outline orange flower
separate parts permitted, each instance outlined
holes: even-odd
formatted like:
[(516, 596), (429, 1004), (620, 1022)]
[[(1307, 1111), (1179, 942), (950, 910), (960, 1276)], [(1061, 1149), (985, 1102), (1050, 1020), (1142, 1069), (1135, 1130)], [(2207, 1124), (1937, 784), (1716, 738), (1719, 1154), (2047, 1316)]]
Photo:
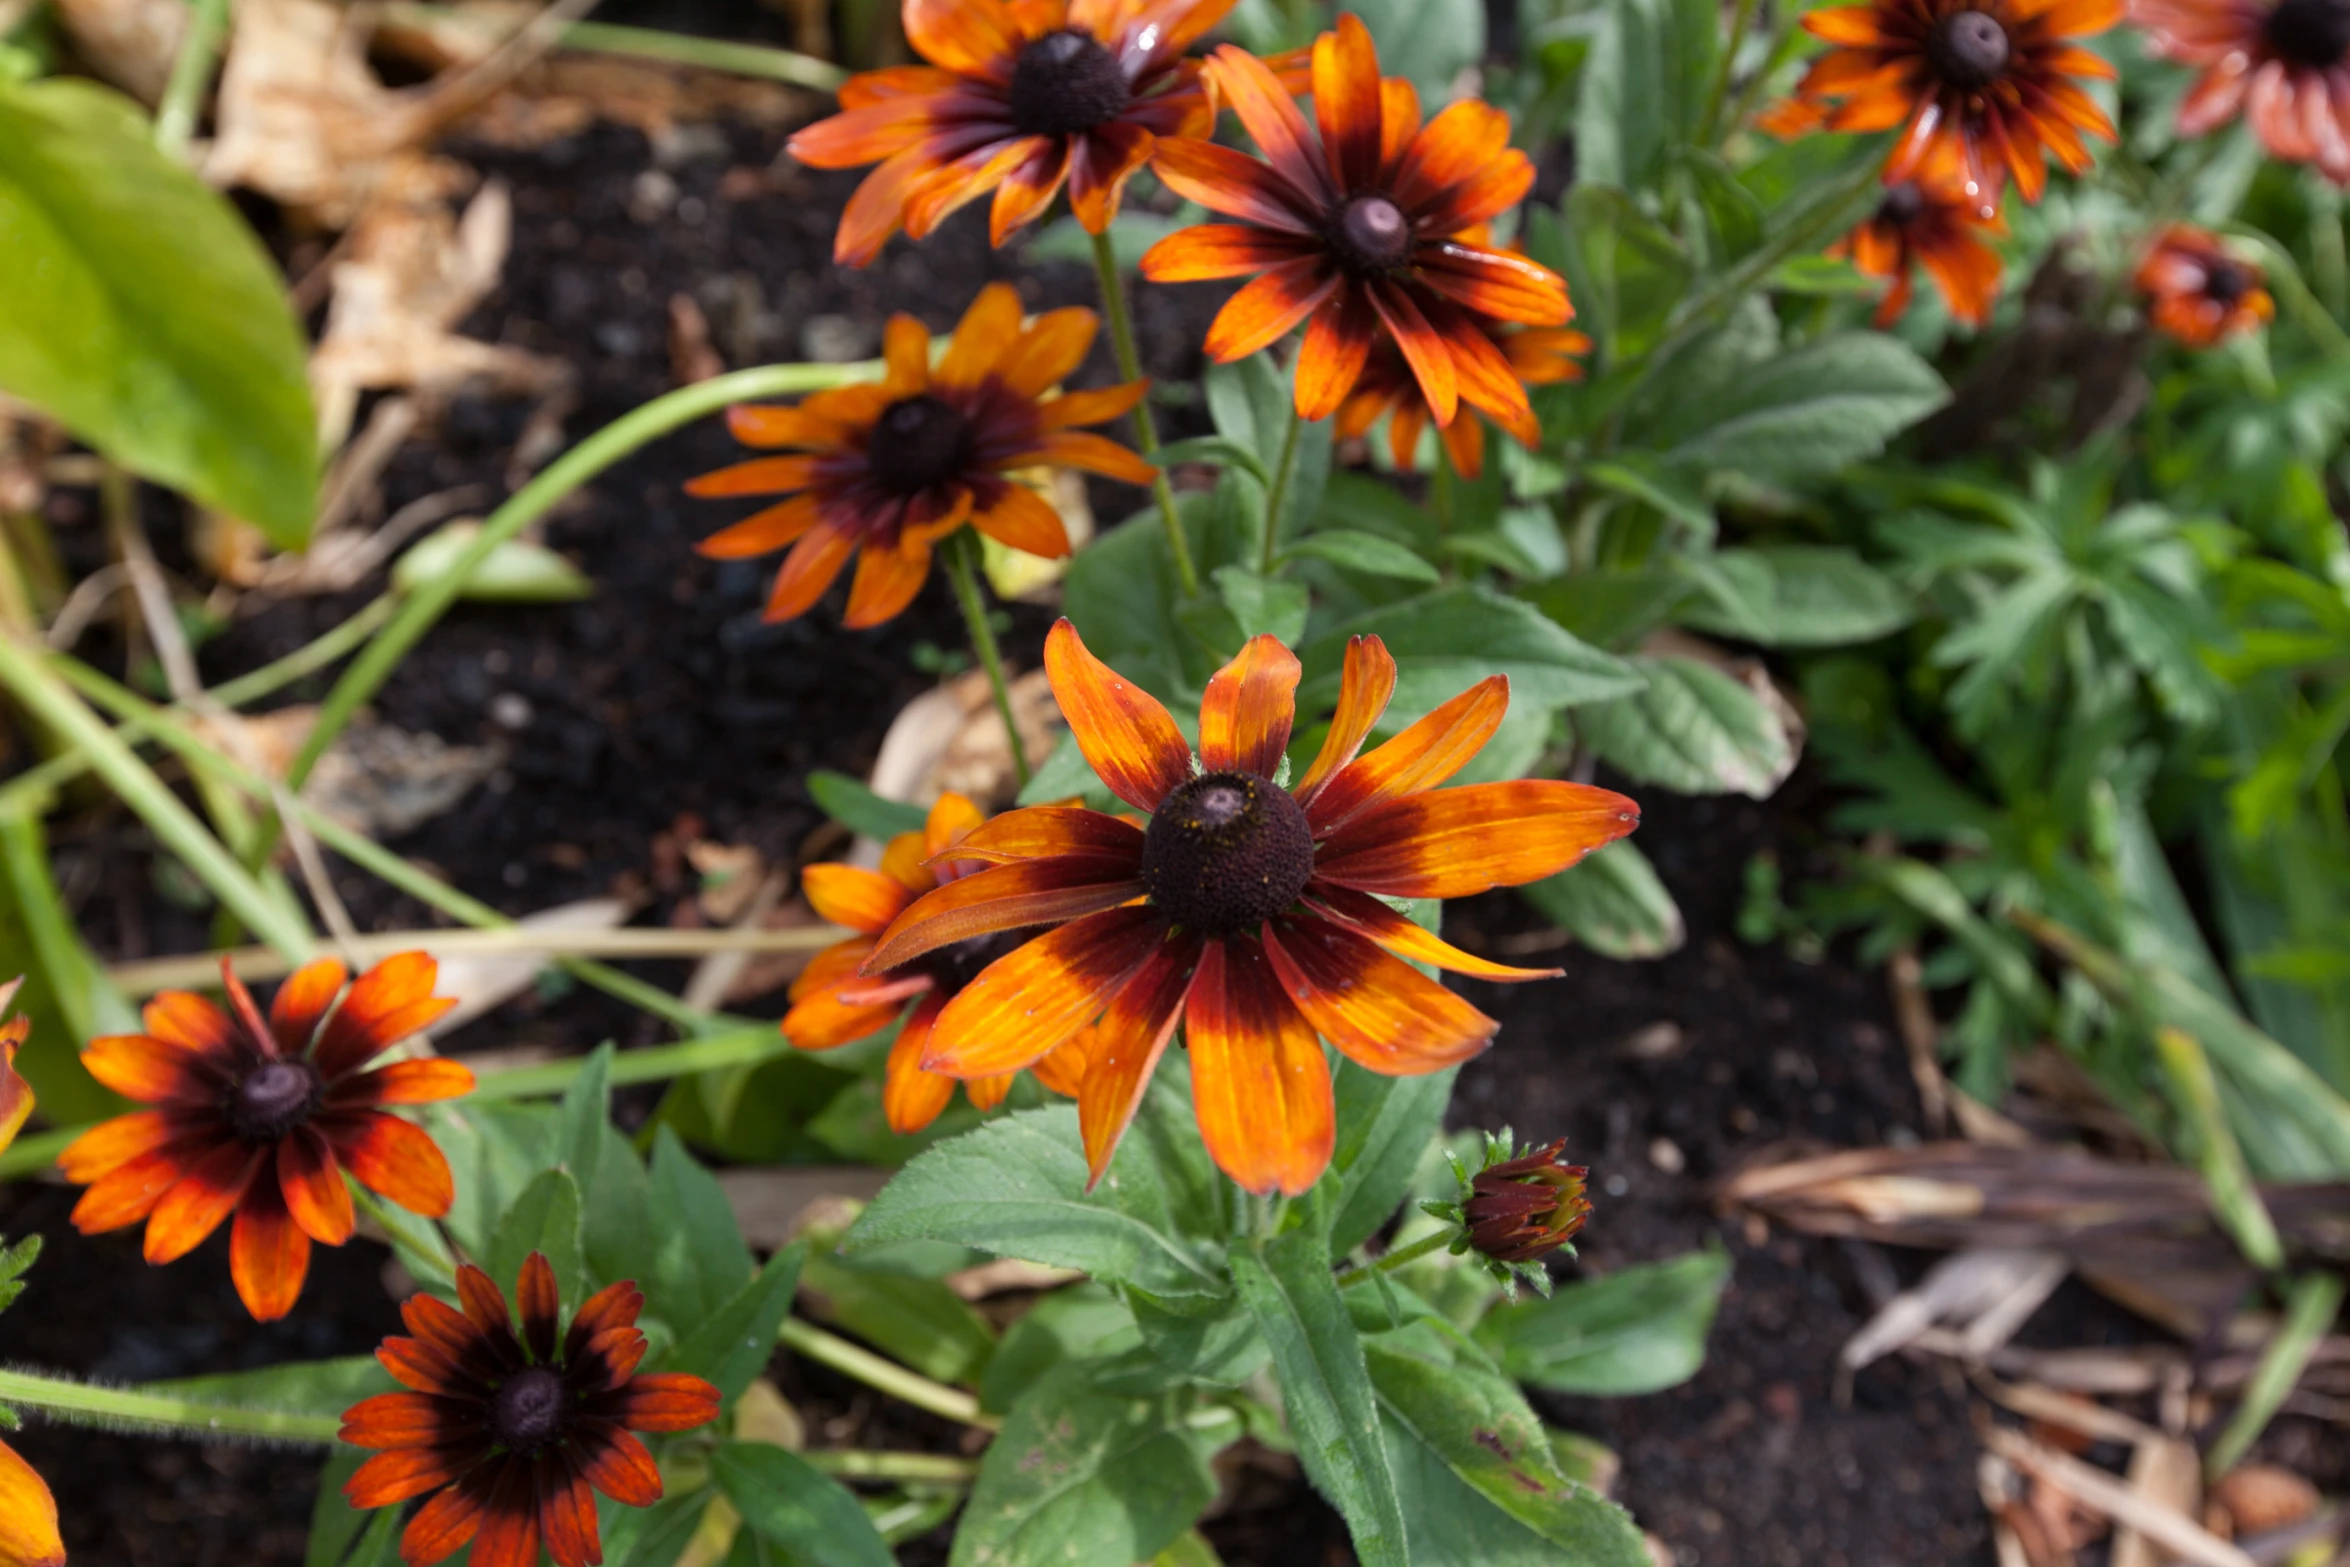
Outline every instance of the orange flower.
[[(4, 1442), (0, 1442), (0, 1567), (60, 1567), (66, 1560), (53, 1496), (40, 1475)], [(35, 1106), (33, 1094), (12, 1063), (30, 1030), (30, 1018), (20, 1013), (0, 1025), (0, 1151), (6, 1150)], [(21, 976), (0, 987), (0, 1013), (5, 1011), (23, 982)]]
[(1025, 323), (1017, 291), (998, 282), (983, 289), (958, 326), (944, 355), (932, 368), (930, 334), (911, 315), (892, 316), (885, 333), (886, 380), (819, 393), (791, 407), (742, 405), (729, 410), (729, 428), (747, 446), (795, 449), (798, 454), (753, 460), (694, 479), (687, 491), (701, 498), (777, 494), (792, 496), (704, 540), (699, 551), (712, 559), (747, 559), (791, 545), (764, 613), (768, 621), (792, 620), (816, 604), (854, 553), (859, 559), (843, 625), (862, 630), (895, 618), (911, 601), (927, 576), (933, 545), (967, 523), (1007, 546), (1039, 556), (1064, 557), (1070, 548), (1059, 514), (1033, 490), (1003, 475), (1012, 470), (1048, 464), (1079, 468), (1138, 485), (1151, 483), (1153, 466), (1106, 438), (1077, 428), (1116, 418), (1142, 401), (1147, 382), (1043, 397), (1082, 362), (1098, 327), (1095, 313), (1079, 307), (1052, 311)]
[(1237, 112), (1267, 162), (1201, 140), (1171, 139), (1161, 144), (1153, 168), (1168, 187), (1240, 223), (1199, 225), (1164, 238), (1143, 257), (1142, 273), (1156, 281), (1208, 280), (1261, 274), (1228, 301), (1210, 327), (1204, 349), (1220, 363), (1241, 359), (1273, 344), (1301, 322), (1309, 323), (1296, 371), (1295, 405), (1299, 416), (1315, 421), (1335, 413), (1359, 379), (1382, 332), (1395, 341), (1439, 427), (1449, 427), (1464, 399), (1524, 441), (1535, 439), (1533, 415), (1522, 384), (1477, 317), (1542, 326), (1562, 325), (1572, 314), (1563, 280), (1530, 260), (1472, 242), (1468, 233), (1523, 199), (1535, 179), (1532, 162), (1509, 144), (1509, 117), (1479, 100), (1455, 103), (1422, 128), (1417, 93), (1403, 80), (1382, 80), (1374, 44), (1358, 18), (1346, 13), (1312, 48), (1311, 79), (1319, 139), (1272, 68), (1233, 47), (1219, 48), (1206, 67), (1210, 80)]
[(412, 1211), (439, 1218), (452, 1206), (453, 1182), (446, 1159), (423, 1129), (380, 1108), (445, 1100), (471, 1091), (474, 1075), (461, 1064), (437, 1058), (411, 1059), (364, 1071), (370, 1062), (435, 1021), (456, 1002), (432, 996), (438, 965), (423, 952), (395, 955), (367, 971), (343, 994), (347, 970), (331, 958), (305, 965), (280, 987), (266, 1021), (224, 958), (221, 971), (234, 1016), (194, 993), (164, 991), (144, 1008), (145, 1034), (95, 1039), (81, 1059), (94, 1078), (134, 1100), (158, 1106), (102, 1123), (66, 1148), (57, 1162), (69, 1180), (89, 1186), (71, 1216), (83, 1234), (102, 1233), (146, 1221), (145, 1256), (150, 1265), (172, 1262), (199, 1244), (234, 1213), (230, 1268), (238, 1293), (256, 1320), (275, 1320), (290, 1311), (305, 1280), (312, 1242), (339, 1247), (354, 1231), (354, 1210), (343, 1172)]
[[(1408, 469), (1416, 462), (1420, 437), (1431, 415), (1427, 403), (1400, 352), (1384, 340), (1375, 349), (1361, 377), (1337, 413), (1336, 433), (1343, 438), (1364, 435), (1383, 412), (1389, 414), (1389, 446), (1396, 467)], [(1576, 357), (1588, 353), (1593, 345), (1588, 335), (1569, 327), (1516, 327), (1479, 317), (1475, 324), (1493, 340), (1519, 380), (1529, 387), (1581, 379), (1584, 370)], [(1472, 480), (1481, 474), (1484, 455), (1483, 423), (1477, 418), (1458, 417), (1438, 431), (1454, 471)]]
[(644, 1300), (631, 1281), (614, 1284), (584, 1302), (558, 1343), (561, 1304), (554, 1272), (544, 1255), (533, 1252), (519, 1277), (520, 1334), (502, 1291), (476, 1266), (458, 1268), (460, 1312), (421, 1292), (401, 1304), (402, 1317), (414, 1337), (388, 1337), (376, 1357), (410, 1391), (372, 1396), (345, 1412), (341, 1440), (375, 1452), (345, 1484), (355, 1508), (389, 1507), (438, 1490), (405, 1526), (400, 1553), (409, 1567), (431, 1567), (471, 1543), (471, 1567), (539, 1567), (541, 1542), (560, 1567), (589, 1567), (602, 1562), (595, 1491), (634, 1507), (652, 1507), (664, 1494), (659, 1469), (634, 1432), (681, 1432), (709, 1423), (720, 1411), (720, 1391), (702, 1378), (680, 1373), (635, 1374), (648, 1346), (636, 1322)]
[(2231, 256), (2213, 234), (2183, 224), (2166, 229), (2135, 274), (2135, 285), (2147, 296), (2149, 314), (2156, 327), (2188, 347), (2207, 348), (2232, 335), (2253, 330), (2274, 316), (2274, 303), (2259, 267)]
[(1356, 755), (1393, 694), (1397, 669), (1377, 637), (1355, 637), (1347, 652), (1336, 714), (1320, 754), (1290, 791), (1273, 783), (1290, 741), (1300, 664), (1274, 637), (1258, 636), (1210, 680), (1200, 712), (1199, 764), (1165, 708), (1094, 658), (1065, 619), (1047, 637), (1047, 675), (1078, 746), (1111, 792), (1152, 818), (1146, 828), (1084, 807), (1038, 807), (1003, 814), (966, 835), (955, 852), (991, 867), (925, 894), (891, 922), (864, 967), (884, 972), (956, 943), (1044, 924), (1059, 925), (990, 965), (938, 1014), (922, 1064), (961, 1079), (994, 1077), (1035, 1063), (1093, 1024), (1078, 1105), (1087, 1161), (1100, 1179), (1178, 1022), (1185, 1024), (1197, 1120), (1209, 1153), (1233, 1181), (1254, 1192), (1304, 1193), (1328, 1164), (1335, 1129), (1332, 1090), (1319, 1034), (1360, 1065), (1392, 1076), (1432, 1072), (1477, 1054), (1498, 1025), (1411, 965), (1419, 961), (1492, 980), (1528, 980), (1558, 973), (1505, 967), (1457, 950), (1396, 912), (1383, 898), (1457, 898), (1550, 875), (1637, 825), (1634, 802), (1596, 787), (1537, 780), (1438, 789), (1492, 737), (1507, 706), (1507, 677), (1495, 675), (1440, 706), (1369, 755)]
[(2002, 269), (2001, 257), (1982, 235), (2005, 233), (2004, 221), (1994, 212), (1986, 213), (1979, 198), (1969, 196), (1954, 179), (1909, 180), (1888, 187), (1876, 212), (1829, 252), (1848, 256), (1860, 273), (1892, 282), (1873, 318), (1878, 329), (1889, 327), (1905, 312), (1913, 296), (1912, 264), (1921, 265), (1934, 281), (1954, 318), (1974, 328), (1985, 324), (1997, 299)]
[[(928, 1126), (950, 1102), (957, 1079), (926, 1069), (921, 1062), (939, 1012), (978, 973), (1034, 933), (1018, 930), (990, 934), (936, 949), (910, 964), (869, 978), (860, 972), (888, 925), (920, 896), (984, 869), (983, 862), (951, 858), (951, 850), (987, 818), (972, 801), (949, 791), (934, 805), (923, 830), (899, 835), (885, 849), (878, 872), (836, 862), (812, 864), (803, 872), (803, 891), (819, 916), (859, 933), (818, 953), (792, 985), (782, 1032), (799, 1048), (818, 1052), (870, 1037), (903, 1018), (886, 1064), (883, 1105), (891, 1130), (907, 1135)], [(1074, 1096), (1082, 1080), (1083, 1048), (1070, 1044), (1034, 1063), (1040, 1081), (1055, 1091)], [(1016, 1075), (1010, 1072), (967, 1081), (965, 1089), (975, 1107), (988, 1111), (1002, 1102)]]
[(2281, 159), (2314, 163), (2337, 184), (2350, 184), (2350, 12), (2327, 0), (2133, 0), (2132, 19), (2148, 30), (2154, 53), (2203, 71), (2180, 105), (2177, 123), (2181, 135), (2203, 135), (2248, 110), (2255, 131), (2269, 151)]
[(1078, 220), (1090, 233), (1104, 233), (1118, 210), (1124, 184), (1151, 156), (1157, 137), (1209, 135), (1215, 114), (1185, 49), (1220, 22), (1237, 0), (905, 0), (902, 13), (906, 38), (929, 65), (898, 67), (855, 76), (839, 90), (842, 112), (801, 130), (789, 142), (793, 157), (828, 170), (880, 163), (847, 204), (836, 238), (835, 261), (859, 267), (872, 261), (900, 225), (918, 241), (960, 206), (992, 190), (991, 233), (995, 246), (1044, 211), (1065, 182)]
[[(1796, 96), (1828, 109), (1824, 126), (1838, 132), (1876, 132), (1907, 124), (1884, 170), (1889, 185), (1927, 176), (1957, 176), (1969, 193), (1991, 203), (2010, 174), (2027, 202), (2037, 202), (2045, 188), (2047, 155), (2077, 175), (2093, 162), (2082, 136), (2116, 140), (2112, 122), (2079, 85), (2077, 79), (2111, 79), (2114, 67), (2070, 40), (2107, 31), (2120, 20), (2124, 0), (1867, 0), (1861, 4), (1814, 9), (1802, 17), (1805, 29), (1835, 47), (1812, 64), (1796, 87)], [(1765, 118), (1794, 128), (1799, 118)]]

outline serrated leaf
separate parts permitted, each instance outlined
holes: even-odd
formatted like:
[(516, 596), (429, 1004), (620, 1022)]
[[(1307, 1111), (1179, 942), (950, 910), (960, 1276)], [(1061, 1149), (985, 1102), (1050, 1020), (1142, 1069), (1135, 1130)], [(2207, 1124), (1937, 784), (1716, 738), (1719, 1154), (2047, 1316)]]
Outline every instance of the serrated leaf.
[(1578, 732), (1597, 755), (1636, 781), (1657, 784), (1685, 793), (1741, 793), (1757, 799), (1767, 798), (1793, 769), (1797, 751), (1780, 716), (1747, 686), (1721, 670), (1686, 658), (1662, 657), (1635, 660), (1647, 684), (1637, 695), (1580, 709), (1573, 717)]
[(1882, 334), (1847, 333), (1830, 336), (1716, 381), (1707, 393), (1673, 409), (1664, 429), (1651, 434), (1672, 466), (1697, 474), (1728, 473), (1764, 483), (1788, 484), (1829, 475), (1883, 450), (1887, 440), (1945, 402), (1948, 391), (1935, 371), (1899, 340)]
[(1726, 1253), (1702, 1250), (1662, 1263), (1629, 1266), (1607, 1276), (1559, 1287), (1548, 1300), (1531, 1297), (1492, 1309), (1478, 1325), (1473, 1337), (1516, 1380), (1554, 1391), (1591, 1396), (1629, 1396), (1658, 1391), (1686, 1380), (1703, 1364), (1706, 1338), (1731, 1270)]
[(1678, 906), (1640, 850), (1630, 840), (1620, 840), (1590, 854), (1572, 868), (1521, 888), (1523, 895), (1552, 922), (1592, 950), (1619, 960), (1650, 959), (1678, 950), (1686, 940), (1686, 926)]

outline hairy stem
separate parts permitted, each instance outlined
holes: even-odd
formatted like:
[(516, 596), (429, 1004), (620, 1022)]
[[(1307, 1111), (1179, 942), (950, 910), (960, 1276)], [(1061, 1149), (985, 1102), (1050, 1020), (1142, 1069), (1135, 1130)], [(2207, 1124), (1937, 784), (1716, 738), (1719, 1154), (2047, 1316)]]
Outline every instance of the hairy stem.
[[(1110, 237), (1106, 232), (1092, 236), (1093, 255), (1103, 303), (1121, 376), (1129, 382), (1143, 378), (1124, 289)], [(1201, 587), (1169, 479), (1163, 469), (1153, 479), (1153, 494), (1161, 514), (1181, 590), (1186, 597), (1197, 596)], [(1145, 457), (1155, 456), (1160, 447), (1147, 398), (1134, 409), (1133, 417), (1138, 447)]]
[(950, 537), (945, 548), (948, 569), (975, 654), (987, 674), (997, 710), (1005, 726), (1018, 786), (1024, 790), (1031, 779), (1031, 770), (1019, 729), (1000, 653), (978, 577), (977, 560), (982, 549), (976, 531), (966, 527)]
[(103, 1426), (130, 1425), (168, 1434), (202, 1437), (228, 1434), (324, 1445), (335, 1443), (341, 1424), (339, 1417), (211, 1404), (155, 1392), (97, 1386), (28, 1372), (0, 1370), (0, 1403), (41, 1412), (63, 1423)]

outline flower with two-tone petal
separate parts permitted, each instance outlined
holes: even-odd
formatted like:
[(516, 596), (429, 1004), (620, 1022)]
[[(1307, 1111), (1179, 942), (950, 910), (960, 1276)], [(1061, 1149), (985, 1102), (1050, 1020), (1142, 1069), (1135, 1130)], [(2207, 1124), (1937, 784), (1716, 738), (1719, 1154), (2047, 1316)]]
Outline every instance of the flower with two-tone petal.
[[(0, 1567), (60, 1567), (66, 1560), (54, 1498), (40, 1474), (4, 1442), (0, 1442)], [(0, 1025), (0, 1152), (10, 1145), (35, 1106), (34, 1093), (15, 1069), (16, 1055), (30, 1032), (30, 1018), (20, 1013)], [(0, 987), (0, 1013), (4, 1013), (23, 982), (21, 976)]]
[(1878, 329), (1889, 327), (1905, 313), (1914, 295), (1913, 267), (1922, 268), (1935, 284), (1954, 319), (1975, 328), (1985, 324), (1997, 300), (2002, 270), (2001, 257), (1984, 236), (2005, 233), (2004, 222), (1955, 180), (1946, 176), (1903, 181), (1887, 188), (1875, 212), (1830, 251), (1847, 257), (1861, 274), (1891, 282), (1873, 318)]
[(1395, 343), (1438, 427), (1449, 427), (1464, 401), (1513, 431), (1529, 429), (1534, 418), (1519, 376), (1479, 320), (1560, 326), (1572, 316), (1564, 280), (1525, 257), (1475, 242), (1482, 225), (1523, 199), (1535, 179), (1531, 160), (1509, 145), (1509, 117), (1481, 100), (1455, 102), (1423, 127), (1418, 96), (1408, 81), (1381, 78), (1374, 42), (1358, 18), (1344, 14), (1312, 47), (1311, 84), (1318, 135), (1272, 68), (1235, 47), (1223, 46), (1207, 62), (1209, 78), (1255, 140), (1263, 162), (1205, 140), (1169, 139), (1158, 147), (1154, 170), (1168, 187), (1237, 222), (1190, 227), (1160, 241), (1142, 259), (1142, 273), (1157, 282), (1253, 277), (1218, 313), (1203, 345), (1211, 358), (1227, 363), (1263, 350), (1305, 322), (1293, 393), (1299, 416), (1315, 421), (1339, 411), (1383, 336)]
[(1090, 1028), (1078, 1107), (1086, 1159), (1099, 1180), (1179, 1023), (1184, 1027), (1197, 1120), (1210, 1155), (1235, 1182), (1254, 1192), (1303, 1193), (1327, 1166), (1335, 1134), (1332, 1086), (1321, 1038), (1364, 1067), (1393, 1076), (1433, 1072), (1482, 1051), (1498, 1025), (1412, 965), (1421, 962), (1492, 980), (1530, 980), (1556, 973), (1506, 967), (1456, 949), (1397, 911), (1387, 899), (1460, 897), (1547, 877), (1635, 827), (1638, 808), (1622, 795), (1576, 783), (1533, 780), (1440, 788), (1492, 738), (1507, 708), (1507, 678), (1495, 674), (1363, 753), (1395, 690), (1397, 668), (1375, 636), (1351, 640), (1328, 738), (1292, 788), (1278, 785), (1292, 731), (1300, 662), (1275, 638), (1259, 635), (1209, 680), (1200, 713), (1198, 762), (1166, 708), (1093, 657), (1065, 619), (1049, 633), (1044, 660), (1051, 686), (1083, 756), (1112, 793), (1150, 818), (1147, 826), (1078, 806), (1046, 806), (1006, 812), (968, 833), (954, 851), (991, 867), (924, 894), (890, 924), (864, 967), (881, 974), (973, 937), (1046, 924), (1056, 927), (994, 962), (939, 1012), (922, 1064), (956, 1078), (990, 1078), (1031, 1065)]
[(934, 545), (967, 524), (1010, 548), (1057, 559), (1070, 551), (1059, 513), (1035, 490), (1008, 475), (1039, 466), (1069, 466), (1143, 486), (1157, 471), (1133, 452), (1083, 428), (1126, 414), (1143, 399), (1146, 382), (1044, 396), (1083, 361), (1099, 326), (1093, 311), (1067, 307), (1025, 321), (1018, 293), (1001, 282), (981, 290), (934, 367), (929, 332), (911, 315), (892, 316), (885, 331), (886, 379), (816, 394), (793, 406), (742, 405), (729, 410), (730, 429), (746, 445), (792, 452), (745, 462), (692, 480), (687, 491), (700, 497), (790, 496), (702, 542), (700, 553), (719, 560), (755, 557), (790, 546), (764, 613), (769, 622), (793, 619), (815, 605), (854, 554), (858, 559), (843, 625), (860, 630), (891, 620), (911, 602), (927, 577)]
[(2209, 348), (2227, 337), (2254, 330), (2274, 317), (2274, 303), (2259, 267), (2231, 254), (2214, 234), (2184, 225), (2174, 225), (2161, 234), (2135, 273), (2135, 284), (2144, 296), (2153, 325), (2181, 343), (2194, 348)]
[(2243, 113), (2268, 152), (2288, 161), (2313, 162), (2337, 184), (2350, 184), (2350, 8), (2335, 0), (2133, 0), (2131, 19), (2147, 30), (2155, 54), (2199, 69), (2201, 73), (2180, 103), (2176, 122), (2181, 135), (2203, 136)]
[(2121, 19), (2123, 0), (1866, 0), (1810, 10), (1801, 19), (1806, 30), (1834, 46), (1809, 67), (1794, 92), (1820, 114), (1767, 116), (1766, 123), (1797, 130), (1813, 123), (1838, 133), (1901, 130), (1883, 174), (1888, 185), (1924, 178), (1953, 178), (1990, 208), (2009, 177), (2027, 203), (2041, 199), (2049, 156), (2077, 175), (2094, 161), (2083, 137), (2115, 141), (2114, 125), (2079, 83), (2115, 77), (2113, 66), (2075, 40), (2107, 31)]
[(830, 170), (879, 163), (846, 205), (836, 238), (835, 261), (860, 267), (874, 259), (899, 227), (920, 240), (957, 208), (992, 190), (991, 235), (996, 246), (1044, 211), (1065, 183), (1078, 222), (1090, 233), (1103, 234), (1117, 213), (1125, 183), (1150, 159), (1158, 137), (1208, 135), (1215, 114), (1187, 48), (1219, 23), (1236, 0), (906, 0), (901, 13), (908, 42), (927, 63), (853, 76), (839, 91), (842, 112), (795, 133), (789, 151), (803, 163)]
[[(1402, 356), (1392, 343), (1381, 341), (1337, 414), (1334, 430), (1341, 439), (1365, 435), (1383, 413), (1388, 416), (1389, 451), (1396, 468), (1408, 470), (1416, 464), (1419, 444), (1432, 418), (1425, 396)], [(1593, 348), (1590, 337), (1571, 327), (1525, 327), (1479, 318), (1476, 325), (1492, 338), (1519, 381), (1527, 387), (1558, 384), (1583, 378), (1581, 358)], [(1454, 471), (1471, 480), (1482, 474), (1485, 447), (1484, 420), (1463, 414), (1437, 431)], [(1514, 439), (1531, 450), (1540, 437), (1529, 406), (1525, 421), (1511, 420), (1502, 427)]]
[[(986, 967), (1037, 932), (1017, 929), (992, 933), (936, 949), (903, 966), (871, 977), (860, 972), (884, 930), (922, 895), (985, 868), (982, 862), (953, 858), (953, 847), (985, 821), (985, 813), (959, 793), (947, 792), (932, 808), (923, 829), (896, 836), (885, 848), (877, 871), (840, 863), (813, 863), (802, 872), (803, 892), (817, 914), (856, 933), (816, 954), (793, 984), (781, 1031), (800, 1049), (822, 1051), (874, 1036), (894, 1023), (900, 1025), (885, 1066), (883, 1108), (892, 1131), (907, 1135), (927, 1127), (950, 1103), (957, 1080), (921, 1065), (933, 1025), (941, 1009)], [(1074, 1097), (1082, 1080), (1083, 1050), (1073, 1043), (1033, 1063), (1041, 1083)], [(984, 1111), (1001, 1104), (1016, 1074), (969, 1079), (963, 1086), (972, 1103)]]
[(234, 1215), (230, 1268), (239, 1296), (256, 1319), (273, 1320), (290, 1311), (305, 1281), (312, 1243), (339, 1246), (352, 1235), (356, 1215), (344, 1174), (414, 1212), (440, 1218), (453, 1203), (453, 1182), (447, 1161), (425, 1131), (384, 1108), (450, 1099), (472, 1090), (473, 1074), (459, 1063), (433, 1057), (369, 1064), (427, 1027), (456, 1003), (433, 995), (438, 965), (423, 952), (394, 955), (362, 974), (345, 995), (346, 969), (331, 958), (303, 966), (278, 990), (266, 1020), (225, 959), (221, 967), (230, 1011), (192, 993), (164, 991), (143, 1009), (144, 1034), (95, 1039), (81, 1057), (93, 1078), (149, 1108), (101, 1123), (65, 1149), (57, 1162), (67, 1178), (88, 1187), (71, 1215), (78, 1229), (91, 1235), (146, 1222), (144, 1251), (151, 1265), (176, 1261)]
[(341, 1440), (374, 1453), (344, 1487), (355, 1508), (387, 1507), (436, 1492), (405, 1526), (400, 1552), (407, 1567), (431, 1567), (471, 1543), (471, 1567), (538, 1567), (542, 1545), (560, 1567), (590, 1567), (602, 1561), (595, 1491), (631, 1507), (652, 1507), (664, 1494), (659, 1468), (635, 1432), (679, 1432), (714, 1420), (722, 1402), (717, 1387), (684, 1373), (636, 1374), (648, 1344), (635, 1324), (644, 1300), (632, 1282), (617, 1282), (588, 1299), (559, 1336), (561, 1305), (554, 1271), (544, 1255), (533, 1252), (520, 1272), (516, 1315), (489, 1276), (469, 1264), (457, 1269), (458, 1310), (427, 1294), (413, 1296), (400, 1307), (411, 1337), (389, 1337), (376, 1355), (407, 1391), (372, 1396), (345, 1412)]

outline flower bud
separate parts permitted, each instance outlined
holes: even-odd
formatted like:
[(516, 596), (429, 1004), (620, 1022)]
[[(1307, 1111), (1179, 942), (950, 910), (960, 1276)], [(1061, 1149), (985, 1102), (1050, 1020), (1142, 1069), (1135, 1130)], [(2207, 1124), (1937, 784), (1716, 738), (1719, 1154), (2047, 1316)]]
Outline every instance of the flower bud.
[(1570, 1241), (1591, 1215), (1592, 1206), (1586, 1194), (1587, 1167), (1563, 1163), (1564, 1138), (1498, 1163), (1491, 1163), (1470, 1180), (1471, 1194), (1461, 1207), (1472, 1247), (1487, 1256), (1503, 1263), (1528, 1263), (1546, 1256)]

